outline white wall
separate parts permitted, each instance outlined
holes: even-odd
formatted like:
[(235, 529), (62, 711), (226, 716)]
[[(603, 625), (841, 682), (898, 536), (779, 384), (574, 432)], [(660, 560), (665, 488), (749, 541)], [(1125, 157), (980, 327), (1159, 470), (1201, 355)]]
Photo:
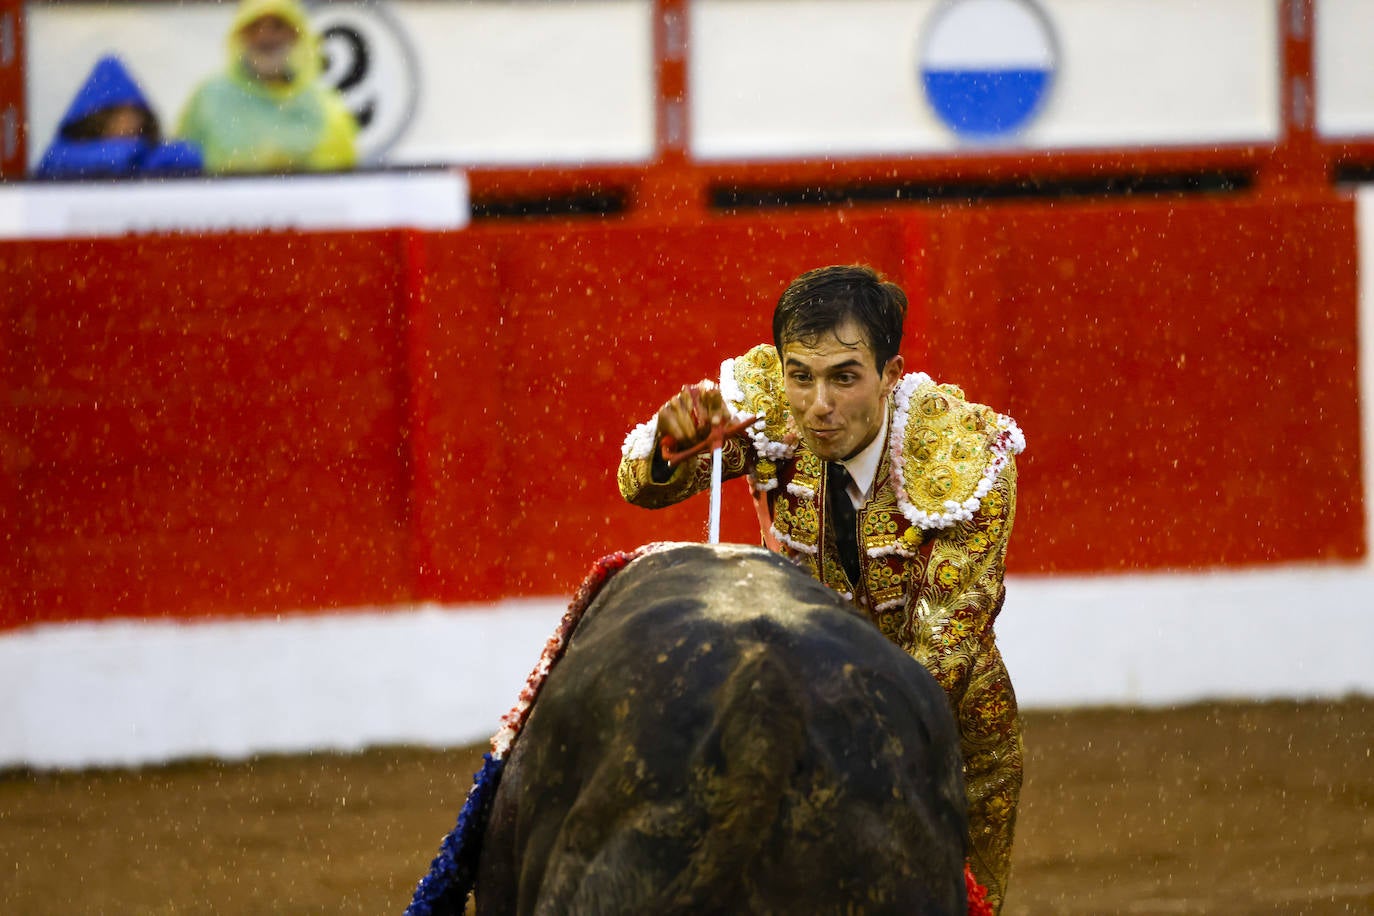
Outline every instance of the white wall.
[(405, 0), (392, 6), (413, 39), (424, 84), (415, 122), (389, 160), (393, 162), (445, 162), (642, 161), (654, 153), (653, 6), (651, 0), (587, 0), (528, 3), (464, 3)]
[[(202, 755), (233, 759), (257, 753), (350, 750), (378, 744), (458, 745), (489, 739), (512, 704), (565, 607), (564, 598), (479, 607), (367, 610), (257, 622), (174, 623), (139, 621), (44, 626), (0, 635), (0, 766), (65, 767), (138, 764)], [(1023, 709), (1097, 705), (1164, 705), (1208, 699), (1312, 698), (1374, 693), (1369, 647), (1374, 644), (1374, 566), (1320, 566), (1219, 573), (1084, 577), (1011, 577), (997, 637)]]
[(1374, 45), (1371, 38), (1374, 34), (1374, 4), (1364, 0), (1316, 0), (1315, 4), (1316, 124), (1320, 133), (1333, 137), (1374, 134)]
[(0, 764), (54, 767), (137, 764), (199, 755), (235, 759), (255, 753), (358, 749), (377, 743), (462, 744), (488, 737), (511, 706), (562, 611), (557, 601), (447, 610), (436, 608), (369, 610), (259, 622), (177, 623), (138, 621), (41, 626), (0, 636)]

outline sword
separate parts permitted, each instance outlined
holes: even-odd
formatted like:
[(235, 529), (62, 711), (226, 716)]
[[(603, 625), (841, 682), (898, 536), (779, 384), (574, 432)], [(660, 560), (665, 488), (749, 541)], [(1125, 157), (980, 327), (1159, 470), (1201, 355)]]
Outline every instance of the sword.
[(722, 479), (723, 473), (723, 444), (716, 444), (712, 451), (712, 460), (708, 538), (708, 544), (719, 544), (719, 539)]

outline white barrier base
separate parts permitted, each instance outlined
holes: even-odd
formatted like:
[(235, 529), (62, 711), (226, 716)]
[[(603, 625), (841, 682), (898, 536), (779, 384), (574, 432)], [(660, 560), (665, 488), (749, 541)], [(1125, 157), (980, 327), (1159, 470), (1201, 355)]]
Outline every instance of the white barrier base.
[[(566, 604), (561, 598), (462, 608), (427, 607), (292, 617), (278, 621), (187, 624), (136, 622), (43, 626), (0, 635), (0, 766), (72, 767), (145, 764), (196, 756), (236, 759), (258, 753), (352, 750), (383, 744), (459, 745), (486, 739), (512, 703)], [(1367, 656), (1374, 637), (1374, 568), (1363, 566), (1290, 568), (1241, 573), (1078, 578), (1014, 578), (997, 632), (1023, 708), (1114, 704), (1157, 705), (1212, 699), (1312, 698), (1374, 693), (1374, 668)]]
[(1017, 578), (1009, 580), (1007, 605), (997, 624), (998, 640), (1023, 707), (1102, 705), (1158, 706), (1204, 700), (1339, 697), (1350, 693), (1374, 694), (1374, 668), (1368, 652), (1374, 641), (1374, 568), (1362, 565), (1291, 567), (1243, 572), (1077, 578)]
[(153, 233), (198, 233), (269, 230), (325, 231), (412, 228), (438, 231), (463, 228), (470, 219), (467, 175), (455, 170), (432, 170), (295, 175), (68, 182), (35, 182), (0, 185), (0, 238), (58, 238), (116, 236)]

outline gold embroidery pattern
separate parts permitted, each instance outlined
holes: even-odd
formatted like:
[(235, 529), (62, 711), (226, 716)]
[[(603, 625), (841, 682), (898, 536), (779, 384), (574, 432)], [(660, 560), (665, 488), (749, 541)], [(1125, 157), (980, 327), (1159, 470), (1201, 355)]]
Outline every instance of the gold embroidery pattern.
[(878, 613), (875, 618), (875, 622), (881, 632), (890, 640), (896, 644), (900, 645), (899, 635), (905, 615), (905, 610), (901, 608)]
[(995, 413), (988, 408), (965, 401), (957, 387), (931, 384), (918, 388), (913, 394), (902, 451), (901, 469), (907, 497), (917, 509), (931, 514), (947, 512), (946, 502), (962, 503), (974, 495), (994, 457), (991, 448), (1000, 432)]
[(1001, 906), (1005, 894), (1023, 770), (1023, 744), (1015, 695), (997, 646), (991, 644), (978, 657), (962, 702), (957, 708), (965, 767), (970, 827), (970, 864), (975, 875), (989, 890), (988, 898), (995, 911)]
[(1013, 461), (1008, 463), (972, 520), (955, 526), (932, 541), (919, 599), (903, 633), (902, 644), (923, 654), (928, 666), (954, 698), (963, 694), (971, 660), (985, 642), (990, 641), (992, 618), (1002, 599), (1005, 550), (1014, 511), (1016, 469)]
[(773, 526), (789, 548), (804, 553), (814, 552), (819, 542), (819, 515), (818, 508), (814, 501), (803, 499), (786, 492), (779, 494), (775, 504)]
[(728, 406), (738, 415), (759, 417), (764, 425), (748, 432), (757, 456), (754, 472), (755, 487), (768, 489), (778, 474), (777, 462), (790, 454), (791, 448), (784, 444), (790, 428), (790, 413), (786, 399), (781, 364), (776, 350), (770, 345), (759, 345), (723, 366), (723, 392)]
[(826, 550), (823, 559), (823, 564), (825, 573), (823, 581), (835, 590), (844, 594), (852, 594), (855, 589), (850, 583), (836, 552), (832, 550)]
[(1005, 553), (1015, 514), (1016, 466), (1009, 460), (973, 518), (935, 537), (912, 611), (899, 628), (898, 642), (936, 676), (957, 710), (965, 759), (970, 818), (971, 861), (975, 875), (989, 890), (989, 898), (998, 907), (1005, 891), (1022, 769), (1021, 730), (1011, 683), (994, 642), (992, 622), (1003, 601)]
[(811, 490), (814, 494), (818, 494), (821, 488), (820, 483), (824, 473), (824, 462), (812, 453), (799, 448), (794, 465), (794, 473), (790, 482)]
[[(895, 496), (889, 487), (881, 487), (866, 507), (863, 515), (861, 533), (865, 550), (871, 554), (874, 549), (889, 551), (897, 544), (903, 528), (911, 526), (901, 524), (904, 520), (896, 504)], [(886, 469), (880, 466), (879, 474)]]
[(789, 414), (786, 401), (781, 363), (774, 347), (764, 344), (755, 347), (732, 361), (732, 375), (742, 397), (740, 402), (729, 405), (743, 412), (765, 420), (764, 432), (774, 441), (781, 441), (786, 433)]
[[(882, 559), (870, 559), (867, 571), (866, 583), (873, 606), (872, 613), (878, 608), (884, 608), (888, 611), (894, 610), (890, 603), (900, 601), (904, 598), (906, 590), (903, 563), (889, 561)], [(886, 612), (877, 612), (885, 616)]]

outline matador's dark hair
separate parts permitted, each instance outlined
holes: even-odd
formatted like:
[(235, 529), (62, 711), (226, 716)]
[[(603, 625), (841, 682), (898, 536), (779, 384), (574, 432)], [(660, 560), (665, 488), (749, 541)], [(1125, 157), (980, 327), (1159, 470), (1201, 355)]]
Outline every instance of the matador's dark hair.
[(781, 295), (775, 308), (772, 327), (775, 346), (780, 356), (785, 342), (810, 343), (852, 318), (866, 334), (880, 372), (899, 353), (908, 299), (899, 287), (865, 265), (834, 265), (809, 271), (796, 278)]

